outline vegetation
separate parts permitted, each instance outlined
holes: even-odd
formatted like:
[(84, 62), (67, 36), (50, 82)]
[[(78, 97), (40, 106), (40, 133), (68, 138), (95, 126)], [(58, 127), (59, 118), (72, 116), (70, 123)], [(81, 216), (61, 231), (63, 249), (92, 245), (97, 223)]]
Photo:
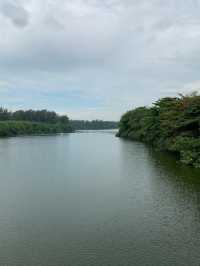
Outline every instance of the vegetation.
[(34, 111), (36, 110), (30, 110), (32, 109), (26, 111), (22, 110), (19, 110), (14, 112), (8, 111), (8, 110), (1, 107), (0, 110), (0, 121), (9, 121), (7, 120), (21, 121), (38, 122), (49, 123), (53, 124), (58, 123), (68, 123), (69, 121), (68, 117), (65, 115), (61, 116), (54, 112), (55, 111), (40, 110)]
[(151, 144), (161, 150), (165, 150), (176, 153), (183, 163), (197, 167), (200, 167), (200, 96), (196, 93), (184, 96), (183, 94), (178, 97), (172, 98), (169, 97), (163, 98), (154, 103), (152, 107), (139, 107), (124, 114), (121, 119), (119, 125), (119, 131), (117, 136), (134, 140), (142, 141)]
[(69, 120), (67, 116), (63, 115), (59, 115), (53, 111), (41, 110), (33, 111), (35, 110), (31, 110), (23, 111), (25, 110), (20, 110), (13, 112), (1, 107), (0, 110), (0, 137), (15, 136), (19, 135), (40, 134), (66, 133), (71, 132), (75, 130), (86, 130), (95, 129), (93, 130), (102, 129), (109, 129), (118, 128), (118, 122), (96, 120), (92, 121), (76, 120)]
[(70, 124), (74, 129), (79, 130), (96, 130), (100, 129), (102, 130), (109, 129), (114, 129), (118, 128), (118, 122), (109, 121), (95, 120), (91, 121), (77, 120), (72, 120), (71, 119)]
[(25, 111), (21, 110), (15, 112), (11, 112), (4, 108), (0, 108), (0, 137), (15, 136), (19, 135), (40, 134), (46, 134), (65, 133), (72, 132), (73, 130), (70, 124), (67, 116), (61, 116), (55, 113), (56, 112), (52, 112), (45, 110), (40, 110), (36, 111), (32, 110)]

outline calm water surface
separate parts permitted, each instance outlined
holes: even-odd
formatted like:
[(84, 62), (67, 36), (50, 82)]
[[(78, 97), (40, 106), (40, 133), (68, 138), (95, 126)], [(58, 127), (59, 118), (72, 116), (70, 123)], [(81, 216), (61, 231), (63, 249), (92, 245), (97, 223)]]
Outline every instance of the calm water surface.
[(170, 156), (153, 151), (141, 143), (125, 141), (114, 137), (114, 132), (80, 132), (73, 134), (59, 136), (37, 137), (25, 137), (5, 139), (0, 139), (0, 265), (11, 266), (100, 266), (163, 266), (200, 266), (200, 172), (191, 168), (180, 165)]

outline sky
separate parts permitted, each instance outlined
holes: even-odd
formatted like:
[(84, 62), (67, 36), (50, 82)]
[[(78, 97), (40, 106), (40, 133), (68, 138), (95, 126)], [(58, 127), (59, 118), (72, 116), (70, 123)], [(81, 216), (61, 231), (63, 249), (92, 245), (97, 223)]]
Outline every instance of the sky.
[(22, 109), (43, 109), (54, 110), (59, 113), (66, 114), (72, 119), (91, 119), (119, 120), (121, 115), (126, 111), (139, 106), (150, 105), (160, 97), (175, 96), (179, 93), (189, 93), (195, 90), (200, 92), (200, 0), (69, 0), (0, 0), (0, 105), (11, 110)]

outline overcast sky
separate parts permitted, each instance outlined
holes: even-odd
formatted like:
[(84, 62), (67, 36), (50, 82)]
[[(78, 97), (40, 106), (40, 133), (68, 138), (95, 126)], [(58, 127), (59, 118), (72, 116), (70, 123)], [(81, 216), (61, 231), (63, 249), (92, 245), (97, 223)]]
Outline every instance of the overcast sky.
[(60, 113), (67, 113), (72, 119), (97, 119), (118, 120), (123, 112), (140, 105), (149, 105), (159, 97), (173, 96), (180, 92), (188, 92), (192, 90), (199, 90), (200, 86), (200, 0), (62, 0), (0, 0), (0, 105), (13, 110), (20, 108), (47, 109), (54, 110)]

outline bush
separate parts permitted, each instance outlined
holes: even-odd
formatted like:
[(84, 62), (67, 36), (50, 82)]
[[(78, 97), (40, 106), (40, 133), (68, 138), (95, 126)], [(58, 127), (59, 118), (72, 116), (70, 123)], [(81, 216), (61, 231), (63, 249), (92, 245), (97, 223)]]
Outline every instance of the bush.
[(68, 125), (70, 124), (55, 123), (57, 124), (38, 123), (34, 122), (18, 121), (4, 121), (0, 122), (0, 137), (5, 137), (21, 135), (47, 134), (64, 133), (72, 132), (74, 130)]
[(179, 154), (180, 160), (184, 163), (192, 165), (196, 167), (200, 167), (200, 96), (194, 94), (187, 96), (180, 95), (182, 96), (175, 98), (165, 97), (153, 104), (153, 107), (149, 108), (145, 107), (139, 107), (124, 114), (121, 119), (119, 125), (119, 131), (117, 136), (134, 140), (139, 140), (151, 144), (160, 149), (175, 152)]

